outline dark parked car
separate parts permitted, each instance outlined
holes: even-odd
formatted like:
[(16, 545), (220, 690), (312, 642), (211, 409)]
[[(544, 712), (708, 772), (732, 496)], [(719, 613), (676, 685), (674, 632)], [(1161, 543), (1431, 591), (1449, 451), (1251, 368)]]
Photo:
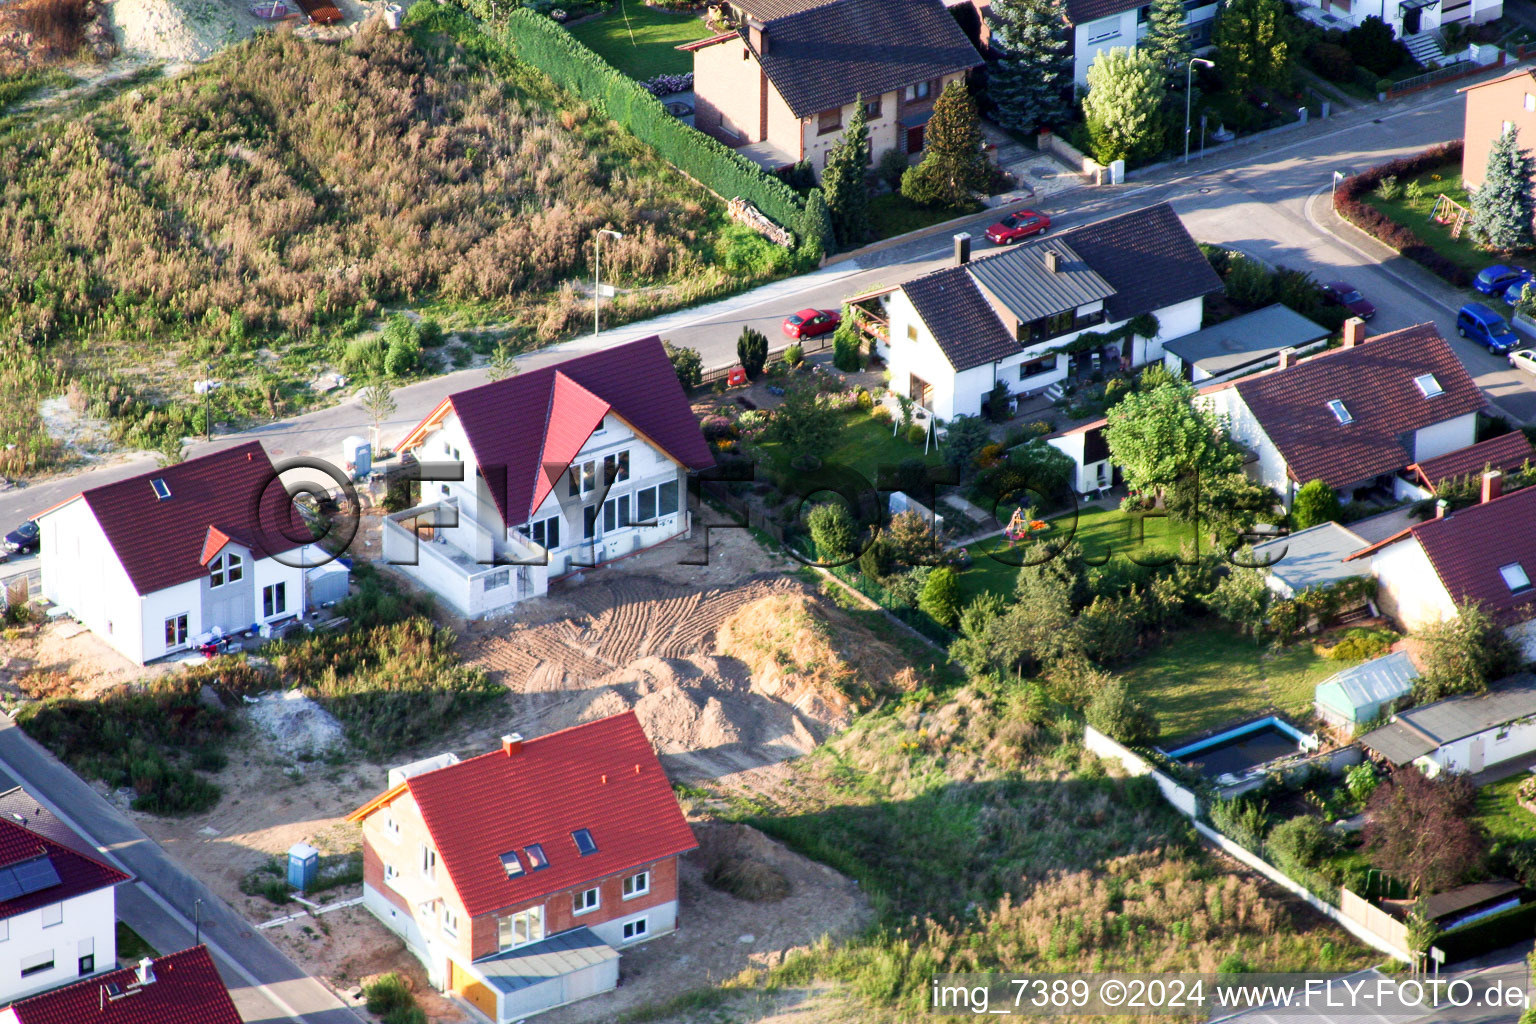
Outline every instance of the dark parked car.
[(1474, 340), (1485, 346), (1492, 352), (1502, 354), (1510, 351), (1520, 344), (1520, 339), (1513, 329), (1502, 316), (1486, 305), (1474, 302), (1461, 307), (1457, 320), (1457, 331), (1460, 336)]
[(834, 310), (820, 310), (807, 308), (792, 315), (783, 322), (783, 333), (790, 338), (804, 338), (813, 337), (836, 330), (841, 321), (841, 314)]
[(1014, 243), (1034, 235), (1047, 233), (1051, 225), (1051, 220), (1045, 213), (1026, 209), (1012, 214), (987, 229), (985, 234), (989, 241), (999, 245)]
[(1329, 302), (1345, 307), (1352, 314), (1369, 321), (1376, 313), (1374, 305), (1364, 298), (1357, 288), (1346, 282), (1336, 281), (1323, 286), (1324, 295)]
[(1479, 272), (1474, 279), (1473, 286), (1480, 293), (1492, 296), (1501, 294), (1509, 287), (1518, 281), (1529, 281), (1536, 277), (1531, 271), (1518, 267), (1500, 264), (1488, 267)]
[(40, 531), (35, 521), (27, 521), (5, 535), (0, 542), (0, 562), (14, 554), (28, 554), (38, 551), (40, 544)]

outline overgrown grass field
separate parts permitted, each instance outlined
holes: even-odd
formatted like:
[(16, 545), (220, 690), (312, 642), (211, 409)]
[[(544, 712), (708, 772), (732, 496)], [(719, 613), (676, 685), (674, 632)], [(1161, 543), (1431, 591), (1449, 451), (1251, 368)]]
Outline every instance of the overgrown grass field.
[(661, 74), (681, 75), (693, 71), (692, 53), (676, 50), (677, 46), (708, 37), (714, 34), (700, 17), (687, 13), (675, 13), (643, 5), (639, 0), (622, 0), (621, 4), (608, 12), (572, 25), (569, 30), (573, 36), (626, 75), (643, 82)]

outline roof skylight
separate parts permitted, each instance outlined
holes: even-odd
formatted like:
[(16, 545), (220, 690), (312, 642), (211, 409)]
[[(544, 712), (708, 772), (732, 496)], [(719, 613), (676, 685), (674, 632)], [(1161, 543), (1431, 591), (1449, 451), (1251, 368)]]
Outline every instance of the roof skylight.
[(510, 851), (505, 853), (501, 854), (499, 858), (509, 878), (515, 877), (524, 873), (524, 868), (516, 852)]
[(1531, 580), (1520, 562), (1513, 562), (1500, 567), (1499, 571), (1504, 581), (1509, 588), (1511, 592), (1517, 593), (1531, 588)]
[(1430, 398), (1444, 393), (1444, 389), (1433, 373), (1427, 373), (1414, 378), (1414, 382), (1425, 398)]
[(541, 844), (535, 843), (525, 847), (524, 852), (528, 858), (531, 870), (536, 871), (547, 867), (549, 862)]
[(170, 497), (170, 490), (163, 478), (152, 478), (151, 484), (158, 500), (164, 500)]
[(1353, 417), (1344, 405), (1342, 401), (1336, 399), (1328, 401), (1327, 405), (1340, 424), (1348, 424), (1353, 421)]
[(570, 833), (581, 856), (586, 856), (597, 852), (597, 846), (589, 830), (585, 828), (581, 828)]

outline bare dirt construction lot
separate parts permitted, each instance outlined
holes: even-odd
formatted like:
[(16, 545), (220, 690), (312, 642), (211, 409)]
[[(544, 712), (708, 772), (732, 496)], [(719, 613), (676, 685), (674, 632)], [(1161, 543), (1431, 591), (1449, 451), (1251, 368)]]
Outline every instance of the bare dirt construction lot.
[[(770, 800), (791, 759), (809, 750), (880, 693), (917, 683), (899, 652), (798, 582), (772, 572), (783, 567), (743, 533), (714, 535), (708, 565), (678, 565), (689, 552), (683, 544), (667, 545), (558, 586), (549, 598), (526, 603), (515, 617), (487, 623), (455, 623), (465, 659), (481, 664), (509, 689), (509, 700), (492, 714), (445, 732), (440, 741), (390, 760), (395, 765), (451, 749), (464, 757), (491, 749), (501, 734), (516, 730), (529, 738), (633, 707), (673, 780), (715, 790), (749, 791)], [(681, 931), (624, 953), (619, 990), (540, 1018), (552, 1022), (600, 1021), (779, 961), (788, 949), (858, 930), (870, 919), (867, 905), (853, 882), (747, 829), (729, 845), (757, 871), (785, 881), (780, 899), (741, 899), (706, 883), (719, 842), (685, 860), (681, 877)], [(182, 819), (129, 812), (145, 831), (251, 921), (259, 923), (301, 910), (241, 892), (241, 881), (298, 841), (309, 842), (328, 855), (356, 851), (359, 831), (342, 818), (384, 788), (387, 764), (366, 762), (338, 750), (311, 761), (282, 755), (272, 739), (252, 727), (229, 750), (229, 764), (214, 777), (226, 795), (212, 811)], [(360, 907), (348, 907), (264, 930), (280, 948), (347, 995), (368, 976), (395, 969), (411, 978), (430, 1020), (466, 1020), (457, 1005), (428, 989), (419, 965), (395, 938)], [(322, 894), (326, 904), (361, 895), (355, 883)], [(722, 827), (692, 812), (701, 840)]]
[(80, 624), (65, 619), (8, 628), (0, 638), (0, 702), (9, 703), (16, 700), (66, 691), (81, 697), (96, 696), (113, 686), (158, 675), (176, 669), (172, 662), (147, 667), (134, 664)]

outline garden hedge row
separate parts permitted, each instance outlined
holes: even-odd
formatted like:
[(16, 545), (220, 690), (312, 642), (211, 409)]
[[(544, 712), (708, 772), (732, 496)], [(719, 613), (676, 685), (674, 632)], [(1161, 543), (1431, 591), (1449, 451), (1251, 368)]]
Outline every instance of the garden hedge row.
[(1461, 160), (1463, 148), (1461, 139), (1432, 147), (1420, 153), (1391, 161), (1349, 178), (1339, 185), (1334, 194), (1334, 208), (1344, 219), (1458, 287), (1466, 287), (1471, 281), (1464, 268), (1443, 256), (1426, 243), (1410, 228), (1394, 221), (1363, 201), (1365, 195), (1374, 190), (1383, 178), (1392, 176), (1404, 182), (1414, 179), (1444, 164)]
[(644, 86), (617, 70), (549, 17), (520, 6), (502, 18), (490, 0), (458, 0), (468, 13), (486, 23), (487, 34), (517, 57), (543, 72), (562, 88), (580, 97), (656, 150), (666, 160), (724, 198), (743, 197), (777, 223), (805, 236), (805, 203), (795, 191), (734, 150), (676, 118)]
[(1434, 945), (1445, 951), (1447, 963), (1456, 963), (1514, 943), (1529, 940), (1536, 923), (1536, 902), (1529, 902), (1443, 933), (1434, 940)]

